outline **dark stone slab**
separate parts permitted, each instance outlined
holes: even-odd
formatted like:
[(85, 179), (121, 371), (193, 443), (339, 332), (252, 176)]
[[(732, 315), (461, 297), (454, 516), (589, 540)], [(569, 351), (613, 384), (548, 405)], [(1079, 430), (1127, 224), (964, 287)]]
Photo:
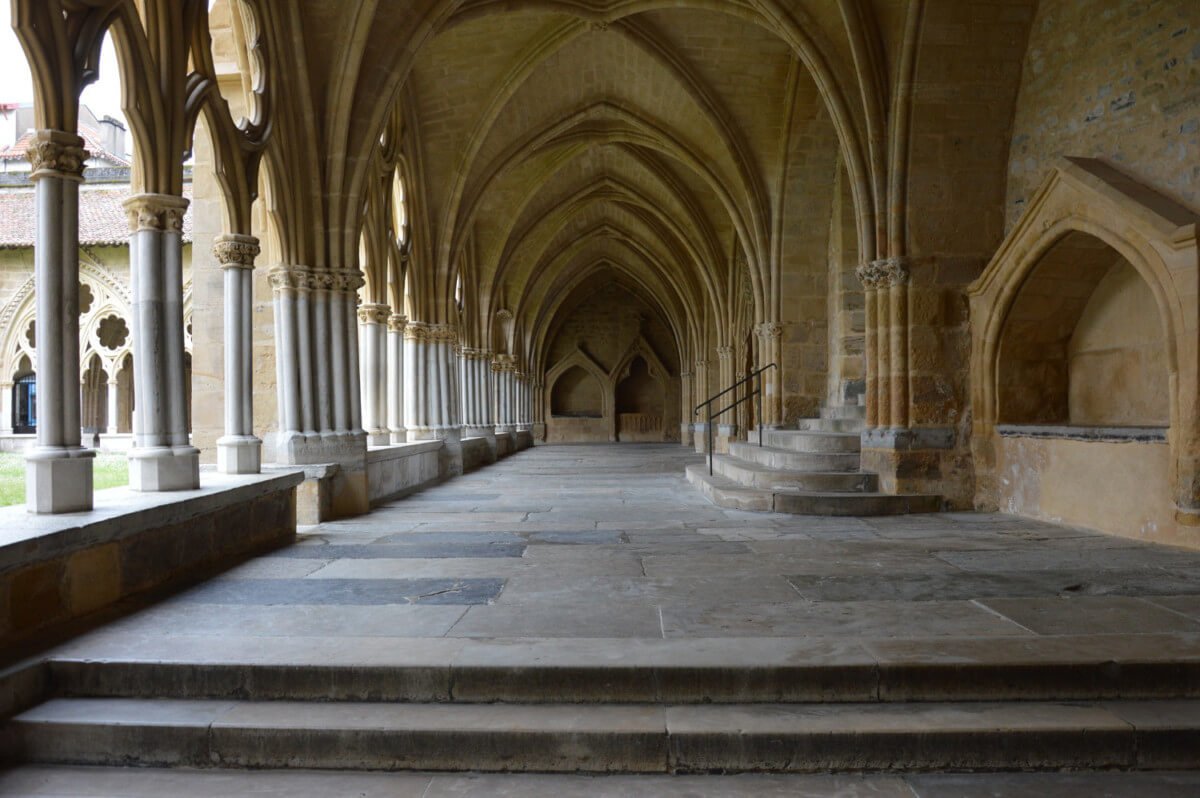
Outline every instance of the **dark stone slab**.
[(428, 543), (424, 544), (390, 545), (382, 544), (350, 545), (315, 545), (293, 546), (270, 555), (277, 557), (332, 560), (343, 559), (424, 559), (461, 558), (518, 558), (524, 555), (525, 544), (491, 544), (487, 543), (467, 544)]
[(1146, 570), (1102, 571), (1051, 570), (1045, 571), (973, 573), (934, 572), (870, 575), (792, 575), (785, 577), (803, 597), (816, 601), (898, 600), (905, 601), (969, 600), (980, 598), (1029, 598), (1063, 596), (1126, 596), (1200, 594), (1200, 580), (1179, 575)]
[(277, 579), (219, 580), (202, 585), (177, 597), (176, 601), (204, 604), (269, 606), (274, 605), (341, 605), (364, 606), (405, 604), (472, 605), (488, 604), (498, 597), (507, 580), (496, 578), (458, 579)]
[(580, 545), (588, 544), (592, 545), (619, 544), (628, 542), (627, 538), (622, 532), (605, 530), (589, 530), (585, 531), (553, 531), (532, 533), (529, 537), (530, 543), (545, 544)]
[(427, 545), (452, 545), (510, 544), (521, 545), (526, 541), (521, 535), (513, 532), (491, 531), (482, 530), (480, 531), (418, 531), (397, 533), (379, 538), (372, 544)]

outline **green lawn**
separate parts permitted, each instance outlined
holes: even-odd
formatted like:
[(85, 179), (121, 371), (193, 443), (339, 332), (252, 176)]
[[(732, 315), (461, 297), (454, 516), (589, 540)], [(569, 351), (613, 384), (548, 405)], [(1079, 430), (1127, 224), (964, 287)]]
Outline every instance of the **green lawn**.
[[(25, 474), (23, 454), (0, 452), (0, 506), (20, 504), (25, 501)], [(128, 463), (124, 454), (98, 454), (94, 462), (94, 489), (99, 490), (128, 484)]]

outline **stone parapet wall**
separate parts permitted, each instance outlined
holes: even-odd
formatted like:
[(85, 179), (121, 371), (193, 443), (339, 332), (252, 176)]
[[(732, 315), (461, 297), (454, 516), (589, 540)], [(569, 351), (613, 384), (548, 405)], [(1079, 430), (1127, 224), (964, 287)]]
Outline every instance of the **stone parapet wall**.
[(243, 558), (293, 541), (296, 529), (295, 490), (303, 478), (302, 472), (234, 478), (206, 474), (204, 488), (187, 494), (140, 494), (121, 488), (98, 492), (94, 512), (48, 518), (30, 516), (22, 506), (0, 510), (0, 630), (0, 649), (101, 609), (133, 595), (197, 580)]

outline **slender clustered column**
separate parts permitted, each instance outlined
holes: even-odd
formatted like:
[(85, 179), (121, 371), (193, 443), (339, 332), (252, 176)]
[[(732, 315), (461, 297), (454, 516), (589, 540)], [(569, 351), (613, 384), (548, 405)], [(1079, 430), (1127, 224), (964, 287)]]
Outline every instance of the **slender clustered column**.
[(278, 369), (279, 425), (275, 447), (278, 460), (291, 464), (342, 462), (358, 457), (365, 442), (361, 421), (357, 335), (356, 298), (364, 279), (355, 271), (312, 270), (285, 263), (274, 268), (270, 275), (275, 301)]
[(764, 391), (763, 402), (763, 418), (761, 422), (767, 427), (776, 428), (782, 424), (783, 417), (782, 406), (782, 370), (779, 366), (781, 361), (781, 344), (783, 325), (777, 322), (765, 322), (756, 326), (755, 331), (759, 341), (758, 369), (775, 362), (777, 367), (769, 370), (761, 376), (761, 383)]
[(387, 421), (390, 443), (395, 444), (405, 443), (407, 439), (405, 423), (405, 378), (404, 333), (408, 318), (402, 315), (394, 314), (388, 318), (387, 337)]
[(367, 435), (368, 445), (385, 446), (391, 442), (388, 424), (388, 323), (391, 316), (390, 306), (381, 304), (365, 304), (358, 307), (359, 338), (362, 423)]
[(680, 400), (681, 406), (680, 441), (683, 446), (693, 446), (694, 419), (693, 412), (695, 403), (693, 399), (693, 371), (683, 370), (680, 373)]
[(526, 374), (521, 371), (513, 371), (514, 391), (514, 421), (518, 431), (527, 431), (529, 427), (527, 404), (528, 394), (528, 382)]
[(199, 488), (199, 451), (189, 443), (186, 402), (182, 276), (182, 222), (189, 201), (174, 195), (143, 194), (131, 197), (124, 203), (132, 229), (130, 244), (134, 325), (133, 337), (135, 388), (134, 444), (130, 454), (130, 487), (142, 491), (189, 490)]
[(875, 429), (881, 425), (879, 353), (879, 314), (880, 296), (879, 287), (883, 275), (875, 262), (858, 266), (856, 273), (864, 288), (865, 304), (865, 328), (866, 332), (865, 351), (866, 379), (866, 427)]
[(32, 165), (31, 179), (36, 184), (37, 218), (35, 245), (35, 288), (37, 308), (36, 328), (38, 417), (36, 445), (26, 455), (27, 507), (34, 513), (64, 513), (90, 510), (93, 505), (92, 459), (95, 454), (81, 446), (79, 339), (78, 192), (86, 157), (82, 139), (73, 133), (47, 130), (38, 131), (27, 153)]
[(512, 355), (498, 354), (494, 357), (492, 368), (495, 386), (495, 430), (497, 434), (507, 434), (516, 431), (515, 402), (515, 359)]
[(471, 365), (476, 386), (473, 396), (474, 409), (474, 434), (486, 437), (494, 437), (496, 424), (494, 406), (494, 384), (492, 366), (492, 353), (488, 350), (476, 350)]
[(253, 433), (253, 268), (261, 247), (256, 237), (241, 235), (225, 235), (217, 238), (214, 245), (214, 253), (224, 272), (224, 331), (225, 335), (224, 368), (225, 433), (217, 442), (219, 472), (229, 474), (255, 474), (261, 471), (261, 442)]
[(881, 273), (886, 284), (889, 309), (890, 388), (889, 393), (890, 421), (892, 428), (906, 428), (909, 424), (908, 357), (908, 290), (910, 274), (906, 260), (902, 258), (890, 258), (882, 262)]
[(119, 410), (119, 383), (116, 377), (116, 367), (114, 363), (112, 378), (107, 382), (106, 389), (107, 419), (106, 434), (110, 435), (114, 435), (118, 434), (119, 426), (118, 416)]

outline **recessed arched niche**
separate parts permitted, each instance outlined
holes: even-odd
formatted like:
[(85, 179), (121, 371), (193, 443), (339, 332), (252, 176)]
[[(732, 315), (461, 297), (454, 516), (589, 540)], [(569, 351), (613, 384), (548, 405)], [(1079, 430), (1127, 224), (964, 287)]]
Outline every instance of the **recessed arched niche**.
[(571, 366), (558, 377), (551, 390), (551, 417), (556, 418), (603, 418), (603, 386), (599, 380), (579, 366)]
[(1124, 536), (1170, 542), (1195, 542), (1200, 514), (1200, 441), (1190, 409), (1197, 402), (1197, 215), (1103, 163), (1092, 159), (1063, 159), (1052, 171), (983, 274), (970, 289), (973, 448), (977, 507), (1095, 528)]
[(628, 370), (616, 386), (617, 438), (621, 442), (664, 441), (663, 415), (664, 417), (666, 387), (663, 381), (652, 374), (650, 366), (642, 356), (635, 356), (630, 362)]

